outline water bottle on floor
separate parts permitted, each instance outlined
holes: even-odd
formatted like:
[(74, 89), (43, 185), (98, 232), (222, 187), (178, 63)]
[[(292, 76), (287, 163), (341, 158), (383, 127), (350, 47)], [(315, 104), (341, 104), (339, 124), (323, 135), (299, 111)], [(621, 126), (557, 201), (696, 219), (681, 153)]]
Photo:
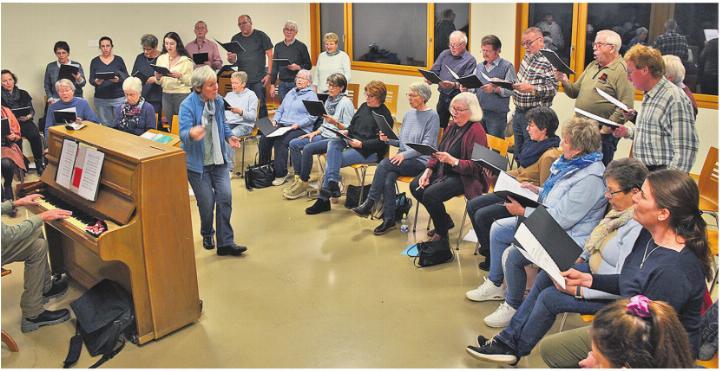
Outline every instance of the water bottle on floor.
[(408, 233), (409, 229), (407, 222), (407, 214), (403, 214), (401, 221), (400, 231), (403, 233)]

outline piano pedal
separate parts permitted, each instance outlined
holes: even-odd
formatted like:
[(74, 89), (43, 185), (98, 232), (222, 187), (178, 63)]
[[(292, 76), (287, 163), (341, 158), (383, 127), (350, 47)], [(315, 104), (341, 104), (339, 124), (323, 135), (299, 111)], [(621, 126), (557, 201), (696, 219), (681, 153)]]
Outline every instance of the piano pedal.
[(96, 223), (95, 224), (91, 226), (87, 226), (85, 230), (88, 233), (97, 238), (98, 237), (108, 229), (107, 224), (103, 221), (99, 219), (98, 219)]

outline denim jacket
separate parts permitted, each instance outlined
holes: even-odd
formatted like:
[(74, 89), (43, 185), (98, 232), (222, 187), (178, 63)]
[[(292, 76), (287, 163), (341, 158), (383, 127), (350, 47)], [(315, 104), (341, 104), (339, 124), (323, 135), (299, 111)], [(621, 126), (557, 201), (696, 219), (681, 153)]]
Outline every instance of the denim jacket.
[[(203, 173), (204, 144), (203, 140), (196, 141), (190, 138), (189, 132), (192, 127), (202, 124), (202, 115), (205, 103), (198, 93), (192, 92), (183, 101), (180, 106), (179, 113), (179, 133), (182, 143), (182, 147), (186, 153), (187, 170), (199, 173)], [(216, 95), (215, 102), (215, 117), (218, 127), (222, 131), (220, 134), (225, 140), (220, 140), (221, 150), (226, 164), (230, 161), (227, 157), (226, 146), (230, 145), (226, 140), (232, 136), (231, 130), (225, 122), (225, 117), (223, 107), (223, 99), (220, 95)]]

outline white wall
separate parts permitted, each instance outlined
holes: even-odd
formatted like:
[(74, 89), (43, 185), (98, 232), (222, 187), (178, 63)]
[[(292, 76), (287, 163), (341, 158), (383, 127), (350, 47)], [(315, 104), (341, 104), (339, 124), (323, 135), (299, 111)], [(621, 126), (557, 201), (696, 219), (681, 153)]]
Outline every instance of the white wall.
[[(106, 34), (114, 39), (116, 53), (124, 58), (130, 69), (136, 55), (142, 51), (138, 40), (143, 33), (152, 33), (159, 37), (170, 31), (177, 31), (186, 42), (194, 38), (192, 31), (195, 20), (204, 19), (209, 25), (208, 37), (227, 40), (238, 31), (237, 16), (244, 13), (251, 14), (255, 27), (266, 32), (275, 43), (282, 39), (282, 24), (289, 18), (299, 23), (298, 39), (309, 45), (310, 13), (309, 4), (295, 3), (273, 4), (127, 4), (1, 4), (2, 68), (12, 69), (19, 76), (19, 85), (30, 92), (38, 110), (44, 108), (42, 82), (45, 65), (55, 58), (51, 48), (56, 40), (67, 40), (71, 46), (71, 58), (80, 61), (87, 69), (90, 60), (98, 54), (97, 39)], [(482, 36), (491, 33), (497, 35), (504, 43), (501, 56), (514, 62), (515, 28), (515, 4), (486, 4), (472, 3), (471, 8), (470, 51), (480, 60), (480, 43)], [(700, 140), (700, 149), (692, 172), (699, 173), (709, 146), (718, 146), (718, 116), (716, 110), (700, 109), (696, 124)], [(362, 85), (375, 79), (400, 86), (398, 109), (400, 118), (409, 108), (405, 95), (409, 84), (418, 81), (420, 77), (353, 71), (352, 82)], [(562, 122), (570, 117), (575, 102), (561, 93), (555, 99), (553, 105)], [(622, 139), (616, 157), (622, 157), (629, 153), (630, 142)], [(85, 88), (85, 96), (91, 99), (93, 88)], [(429, 104), (435, 105), (438, 97), (434, 96)], [(68, 24), (58, 28), (59, 23)]]

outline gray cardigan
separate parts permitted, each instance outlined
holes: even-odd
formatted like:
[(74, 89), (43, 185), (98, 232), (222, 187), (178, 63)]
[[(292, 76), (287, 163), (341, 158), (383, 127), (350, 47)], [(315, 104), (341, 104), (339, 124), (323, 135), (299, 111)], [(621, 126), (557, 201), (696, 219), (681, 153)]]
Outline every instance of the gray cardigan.
[(399, 140), (388, 140), (388, 144), (399, 147), (398, 154), (402, 154), (405, 160), (415, 158), (423, 164), (427, 164), (430, 156), (422, 155), (415, 150), (407, 146), (407, 143), (425, 144), (433, 147), (437, 147), (437, 141), (439, 130), (439, 115), (433, 110), (419, 111), (412, 109), (404, 115), (399, 136)]
[[(57, 82), (60, 68), (57, 61), (54, 61), (47, 64), (44, 79), (44, 88), (46, 96), (48, 99), (52, 97), (58, 99), (59, 97), (55, 89), (55, 83)], [(81, 82), (72, 81), (75, 86), (74, 96), (79, 97), (83, 97), (83, 87), (87, 84), (82, 66), (79, 62), (70, 59), (70, 63), (79, 66), (79, 70), (81, 77)]]

